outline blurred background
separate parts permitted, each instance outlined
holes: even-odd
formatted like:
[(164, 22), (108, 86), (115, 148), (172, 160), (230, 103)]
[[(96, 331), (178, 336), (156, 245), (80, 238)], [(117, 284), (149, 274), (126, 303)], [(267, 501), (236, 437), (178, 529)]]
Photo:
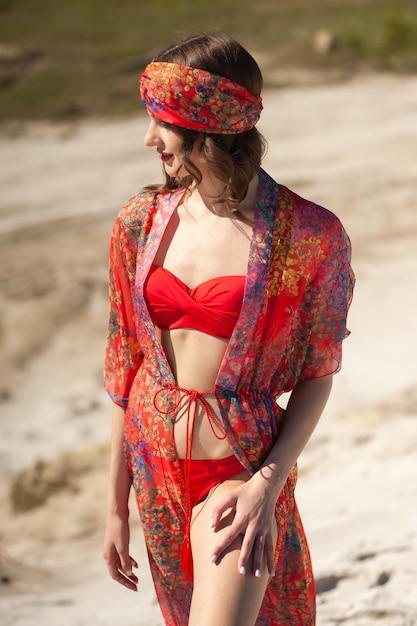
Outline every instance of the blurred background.
[(323, 72), (340, 78), (365, 68), (408, 72), (417, 70), (417, 9), (415, 0), (272, 0), (260, 0), (255, 4), (246, 0), (216, 0), (194, 3), (184, 0), (58, 0), (0, 0), (0, 121), (15, 119), (64, 119), (85, 116), (118, 116), (137, 110), (137, 74), (154, 55), (172, 41), (192, 32), (221, 29), (245, 43), (262, 65), (268, 86), (281, 86), (306, 78), (306, 71)]
[(318, 590), (319, 626), (412, 626), (417, 624), (417, 538), (415, 521), (417, 517), (417, 379), (415, 363), (417, 352), (417, 202), (417, 0), (280, 0), (187, 2), (183, 0), (0, 0), (0, 618), (2, 626), (109, 625), (120, 620), (127, 626), (161, 626), (132, 502), (133, 551), (141, 563), (139, 596), (130, 596), (108, 579), (100, 554), (103, 529), (111, 403), (102, 388), (102, 366), (107, 324), (107, 253), (111, 228), (119, 208), (145, 184), (162, 180), (156, 156), (142, 145), (147, 119), (139, 100), (138, 86), (140, 71), (165, 46), (194, 32), (224, 30), (239, 40), (256, 58), (264, 75), (264, 109), (259, 127), (270, 144), (264, 166), (277, 181), (338, 214), (352, 239), (357, 286), (348, 324), (353, 334), (345, 343), (344, 364), (325, 415), (300, 461), (299, 503), (312, 548)]

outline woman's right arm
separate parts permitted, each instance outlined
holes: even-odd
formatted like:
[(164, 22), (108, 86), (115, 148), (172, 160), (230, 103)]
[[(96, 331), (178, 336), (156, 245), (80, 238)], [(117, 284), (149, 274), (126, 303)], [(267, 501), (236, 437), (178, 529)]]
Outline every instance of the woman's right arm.
[(112, 415), (112, 429), (110, 462), (106, 525), (103, 549), (103, 555), (112, 578), (129, 589), (137, 591), (138, 578), (132, 571), (132, 567), (137, 567), (137, 563), (129, 554), (129, 539), (130, 539), (128, 502), (131, 484), (125, 463), (123, 451), (123, 434), (125, 410), (114, 403)]
[(132, 567), (138, 567), (135, 561), (129, 554), (129, 515), (128, 504), (131, 482), (126, 468), (123, 451), (123, 436), (125, 412), (132, 383), (143, 359), (143, 355), (137, 336), (136, 317), (134, 303), (136, 297), (135, 284), (137, 269), (137, 258), (142, 229), (146, 227), (150, 206), (154, 206), (147, 194), (139, 194), (128, 202), (122, 209), (114, 223), (111, 236), (109, 255), (109, 327), (105, 357), (104, 376), (105, 387), (114, 404), (112, 419), (111, 451), (108, 496), (108, 509), (103, 551), (110, 575), (118, 582), (132, 590), (137, 590), (138, 579), (132, 572)]

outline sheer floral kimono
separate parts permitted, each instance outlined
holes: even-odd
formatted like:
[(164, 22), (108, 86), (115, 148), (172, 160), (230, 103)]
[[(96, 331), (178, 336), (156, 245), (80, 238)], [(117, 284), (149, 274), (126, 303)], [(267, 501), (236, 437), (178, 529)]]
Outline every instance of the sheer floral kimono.
[[(350, 266), (350, 242), (339, 220), (334, 214), (279, 185), (261, 170), (243, 305), (237, 324), (228, 345), (216, 379), (215, 391), (228, 441), (233, 452), (250, 473), (255, 472), (279, 436), (284, 411), (277, 402), (281, 394), (290, 391), (299, 382), (335, 373), (341, 366), (341, 342), (347, 336), (346, 317), (351, 298), (354, 279)], [(155, 587), (165, 622), (169, 626), (186, 626), (193, 586), (180, 567), (180, 550), (186, 526), (186, 510), (184, 478), (177, 459), (173, 435), (176, 383), (143, 297), (143, 286), (168, 221), (181, 200), (184, 189), (169, 193), (144, 191), (133, 198), (121, 210), (113, 229), (110, 254), (110, 325), (105, 367), (105, 386), (113, 401), (125, 408), (125, 458), (135, 491)], [(315, 589), (308, 547), (294, 497), (297, 470), (294, 466), (277, 503), (276, 512), (279, 533), (275, 553), (275, 575), (267, 588), (256, 626), (312, 626), (315, 622)]]

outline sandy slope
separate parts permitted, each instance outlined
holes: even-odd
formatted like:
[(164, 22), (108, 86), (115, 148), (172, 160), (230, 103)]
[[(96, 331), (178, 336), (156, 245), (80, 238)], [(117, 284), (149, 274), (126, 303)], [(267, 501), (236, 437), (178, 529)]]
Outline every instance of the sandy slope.
[[(161, 625), (137, 524), (132, 552), (141, 560), (141, 586), (138, 595), (130, 594), (108, 579), (100, 555), (104, 505), (109, 402), (101, 388), (101, 368), (106, 322), (106, 262), (109, 231), (119, 206), (146, 182), (160, 179), (158, 162), (141, 146), (145, 121), (139, 119), (113, 123), (96, 122), (76, 127), (31, 125), (19, 133), (9, 132), (0, 141), (0, 334), (1, 348), (0, 371), (0, 469), (2, 473), (0, 537), (0, 610), (2, 625), (97, 625), (154, 626)], [(358, 283), (349, 321), (352, 334), (345, 344), (344, 370), (335, 379), (334, 393), (316, 433), (302, 457), (298, 498), (312, 550), (319, 590), (319, 626), (346, 624), (350, 626), (410, 626), (417, 623), (417, 484), (417, 375), (415, 365), (417, 334), (415, 315), (417, 307), (417, 78), (384, 76), (363, 77), (344, 84), (295, 88), (266, 94), (261, 126), (270, 141), (266, 169), (281, 182), (338, 213), (352, 238)], [(11, 512), (8, 490), (13, 473), (32, 466), (37, 459), (53, 459), (69, 449), (84, 472), (64, 491), (33, 512), (18, 515)]]

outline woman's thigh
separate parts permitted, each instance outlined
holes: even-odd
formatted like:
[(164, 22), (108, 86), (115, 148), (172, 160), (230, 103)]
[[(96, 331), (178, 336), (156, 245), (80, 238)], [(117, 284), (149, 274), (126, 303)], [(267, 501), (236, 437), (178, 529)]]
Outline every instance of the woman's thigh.
[(269, 578), (265, 561), (263, 564), (260, 578), (253, 576), (251, 564), (248, 563), (247, 574), (243, 575), (238, 572), (238, 559), (241, 546), (242, 537), (237, 538), (217, 564), (211, 563), (210, 558), (221, 534), (226, 532), (233, 519), (233, 512), (229, 513), (216, 531), (209, 527), (212, 509), (225, 494), (235, 488), (245, 480), (235, 478), (226, 481), (214, 489), (205, 501), (194, 508), (191, 531), (191, 541), (193, 556), (194, 578), (194, 589), (190, 614), (189, 626), (254, 626), (260, 609)]

